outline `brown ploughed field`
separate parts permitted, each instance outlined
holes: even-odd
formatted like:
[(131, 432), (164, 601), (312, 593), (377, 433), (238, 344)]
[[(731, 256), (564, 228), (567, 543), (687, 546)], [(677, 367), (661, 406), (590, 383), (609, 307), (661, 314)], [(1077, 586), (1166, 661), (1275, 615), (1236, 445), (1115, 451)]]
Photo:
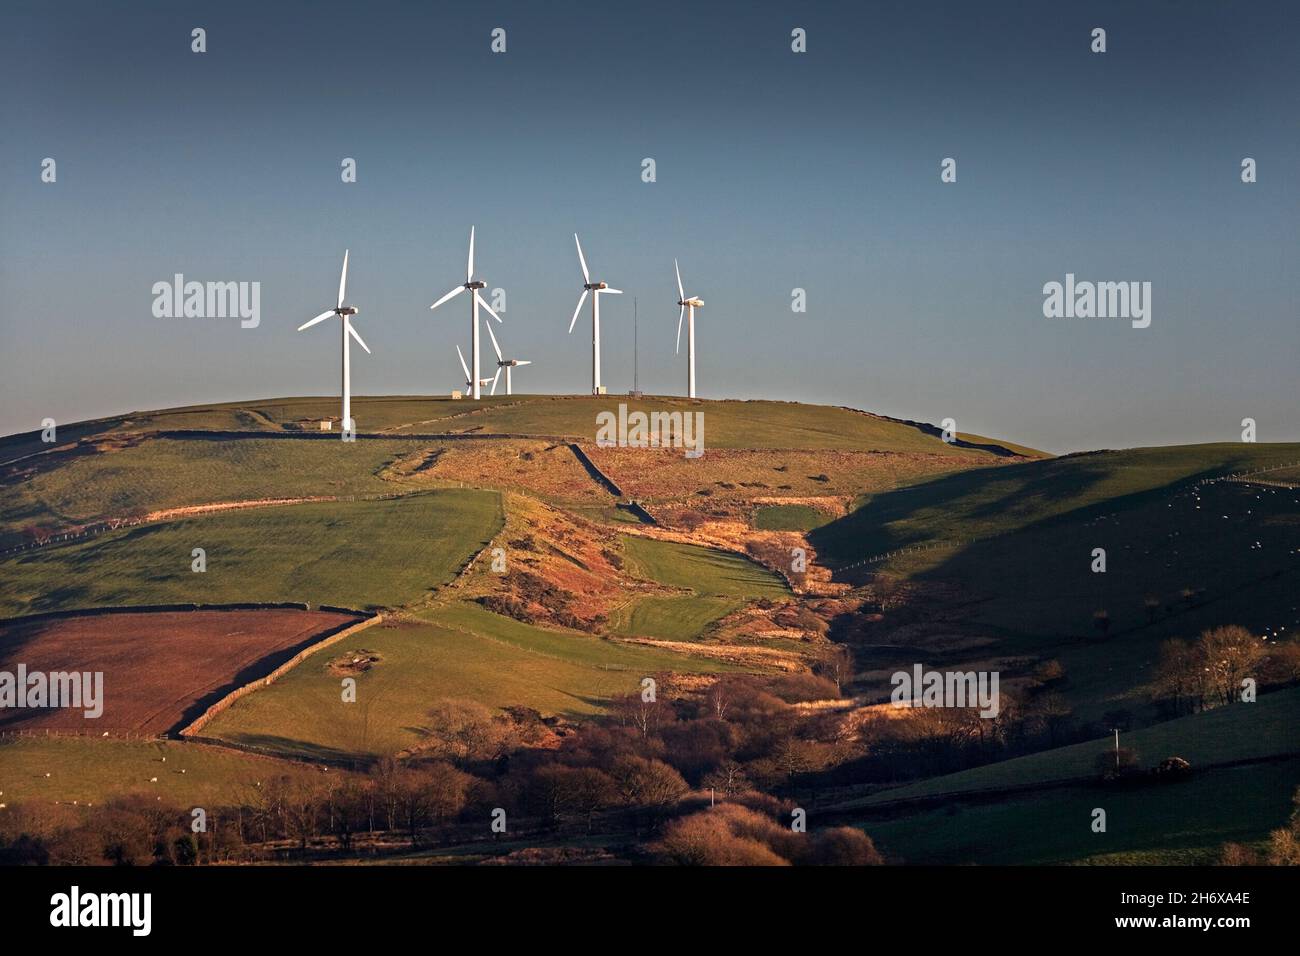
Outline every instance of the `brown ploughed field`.
[(0, 670), (15, 674), (21, 662), (29, 672), (103, 672), (103, 713), (97, 720), (84, 717), (84, 709), (0, 708), (0, 730), (55, 731), (91, 734), (131, 732), (154, 735), (179, 730), (232, 689), (264, 676), (330, 631), (360, 621), (360, 616), (334, 612), (287, 609), (244, 609), (118, 613), (0, 624)]

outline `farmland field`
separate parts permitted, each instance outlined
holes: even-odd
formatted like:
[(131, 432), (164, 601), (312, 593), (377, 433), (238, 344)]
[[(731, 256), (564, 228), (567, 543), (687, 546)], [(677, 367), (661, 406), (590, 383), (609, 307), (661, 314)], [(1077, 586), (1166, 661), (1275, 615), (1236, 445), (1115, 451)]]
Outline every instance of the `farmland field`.
[[(911, 864), (1045, 865), (1065, 862), (1140, 865), (1215, 864), (1223, 842), (1260, 843), (1270, 830), (1285, 825), (1300, 776), (1300, 758), (1254, 765), (1208, 770), (1184, 780), (1125, 789), (1069, 788), (1013, 797), (997, 803), (961, 802), (895, 819), (874, 819), (864, 825), (884, 852)], [(1093, 809), (1101, 804), (1107, 810), (1107, 832), (1095, 833), (1091, 827)]]
[(628, 569), (638, 576), (669, 586), (693, 591), (697, 594), (749, 598), (781, 598), (790, 592), (782, 580), (773, 573), (736, 554), (697, 546), (663, 541), (637, 536), (623, 536)]
[[(284, 753), (337, 759), (393, 753), (421, 742), (421, 724), (433, 705), (444, 699), (470, 699), (496, 707), (524, 705), (544, 713), (576, 718), (600, 713), (610, 695), (636, 690), (643, 676), (669, 671), (704, 672), (728, 669), (705, 660), (529, 625), (490, 613), (475, 605), (456, 602), (420, 613), (414, 623), (378, 626), (311, 657), (270, 687), (242, 698), (208, 725), (204, 734)], [(329, 661), (356, 648), (379, 657), (379, 663), (358, 677), (357, 703), (341, 703), (338, 677), (331, 674)]]
[(0, 669), (12, 671), (21, 661), (29, 672), (102, 672), (102, 715), (88, 718), (84, 708), (6, 710), (0, 713), (0, 729), (53, 730), (91, 733), (128, 731), (152, 735), (178, 731), (228, 691), (264, 676), (295, 653), (330, 632), (359, 622), (362, 617), (342, 613), (285, 609), (209, 610), (91, 615), (0, 624)]
[[(401, 605), (420, 601), (450, 579), (501, 528), (503, 517), (498, 493), (463, 489), (446, 489), (386, 500), (295, 504), (218, 513), (139, 526), (74, 543), (53, 545), (0, 560), (0, 613), (14, 615), (108, 605), (170, 603), (303, 602), (363, 608)], [(192, 549), (205, 549), (207, 571), (196, 574), (192, 569)]]
[(230, 440), (194, 438), (104, 443), (96, 450), (48, 455), (34, 472), (9, 474), (1, 529), (5, 545), (21, 542), (25, 527), (46, 527), (57, 530), (95, 521), (139, 517), (152, 511), (227, 501), (388, 493), (397, 489), (378, 475), (387, 464), (421, 446), (410, 440), (371, 440), (351, 442), (277, 438)]
[(810, 531), (833, 520), (833, 516), (825, 511), (811, 506), (794, 504), (780, 504), (778, 505), (762, 505), (755, 510), (753, 521), (754, 527), (761, 530), (794, 531)]
[[(958, 457), (981, 456), (994, 460), (991, 454), (952, 446), (909, 425), (842, 408), (767, 401), (699, 401), (670, 396), (648, 397), (638, 400), (612, 396), (533, 396), (529, 401), (498, 401), (447, 424), (457, 430), (472, 429), (487, 432), (560, 436), (591, 442), (595, 439), (598, 412), (618, 412), (618, 405), (626, 404), (629, 411), (705, 412), (705, 448), (787, 448), (917, 452)], [(428, 426), (412, 425), (400, 430), (417, 432)]]
[(616, 611), (611, 617), (609, 628), (615, 634), (683, 641), (695, 639), (712, 623), (739, 607), (744, 602), (724, 597), (679, 596), (675, 597), (639, 597)]
[(812, 539), (820, 555), (837, 564), (932, 541), (981, 539), (1031, 527), (1065, 515), (1084, 520), (1166, 497), (1196, 480), (1300, 459), (1300, 444), (1253, 445), (1244, 443), (1132, 449), (1073, 455), (1049, 460), (1007, 464), (997, 468), (977, 468), (867, 497), (853, 513), (814, 532)]
[(98, 804), (114, 796), (143, 793), (185, 806), (217, 807), (245, 799), (258, 783), (279, 775), (307, 775), (319, 772), (294, 761), (284, 761), (231, 749), (178, 740), (127, 740), (116, 738), (68, 736), (37, 737), (6, 735), (0, 742), (4, 797), (11, 805), (25, 803), (40, 807), (58, 803)]
[[(1193, 766), (1300, 753), (1300, 743), (1291, 732), (1300, 722), (1300, 689), (1288, 689), (1260, 696), (1256, 703), (1229, 706), (1160, 723), (1121, 735), (1122, 746), (1136, 750), (1141, 766), (1153, 767), (1166, 757), (1178, 755), (1191, 762)], [(1108, 738), (1057, 748), (884, 791), (862, 802), (864, 806), (900, 800), (1075, 779), (1093, 774), (1096, 756), (1114, 745)]]

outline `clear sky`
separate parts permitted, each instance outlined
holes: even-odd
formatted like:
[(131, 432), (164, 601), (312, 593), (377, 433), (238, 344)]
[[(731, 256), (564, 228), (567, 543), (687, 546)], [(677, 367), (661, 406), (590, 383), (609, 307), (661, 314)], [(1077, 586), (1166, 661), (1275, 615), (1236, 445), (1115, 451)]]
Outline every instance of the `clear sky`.
[[(442, 393), (462, 384), (454, 344), (468, 345), (468, 304), (427, 307), (463, 275), (468, 229), (477, 225), (479, 274), (508, 293), (502, 345), (535, 363), (515, 377), (518, 391), (581, 392), (590, 385), (589, 321), (565, 334), (581, 285), (571, 234), (579, 231), (594, 275), (628, 292), (602, 301), (603, 373), (611, 393), (631, 387), (633, 296), (639, 300), (641, 388), (650, 393), (683, 393), (686, 357), (673, 354), (677, 317), (673, 256), (680, 258), (688, 292), (706, 300), (697, 323), (700, 395), (844, 404), (1057, 450), (1239, 439), (1241, 418), (1257, 419), (1260, 441), (1300, 439), (1300, 188), (1300, 4), (1281, 2), (770, 3), (570, 2), (484, 3), (6, 3), (0, 11), (0, 374), (0, 433), (144, 408), (283, 395), (337, 393), (338, 340), (331, 323), (297, 334), (300, 323), (332, 305), (343, 248), (351, 248), (350, 297), (372, 356), (353, 350), (356, 394)], [(155, 318), (151, 286), (179, 272), (188, 279), (261, 282), (261, 326), (248, 330), (232, 319)], [(1063, 277), (1152, 283), (1152, 323), (1043, 317), (1043, 286)], [(191, 53), (190, 30), (206, 28), (208, 53)], [(1258, 183), (1240, 182), (1245, 156), (1258, 160)], [(342, 158), (357, 159), (358, 183), (341, 182)], [(1107, 29), (1107, 53), (1090, 52), (1090, 31)], [(507, 30), (507, 53), (489, 51), (492, 28)], [(791, 52), (792, 28), (807, 29), (807, 54)], [(957, 159), (957, 183), (940, 183), (943, 158)], [(807, 289), (807, 313), (791, 312), (792, 288)], [(57, 183), (40, 182), (43, 158), (57, 160)], [(657, 183), (641, 182), (643, 158), (656, 160)]]

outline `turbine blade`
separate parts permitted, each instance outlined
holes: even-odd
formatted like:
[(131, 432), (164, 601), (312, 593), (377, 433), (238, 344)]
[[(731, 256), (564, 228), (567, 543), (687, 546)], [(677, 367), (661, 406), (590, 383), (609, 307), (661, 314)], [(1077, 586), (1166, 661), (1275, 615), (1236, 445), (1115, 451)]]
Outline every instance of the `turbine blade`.
[(435, 309), (446, 302), (465, 291), (465, 286), (462, 285), (455, 288), (446, 294), (432, 305), (431, 304), (430, 309)]
[(339, 286), (337, 306), (342, 307), (345, 296), (348, 261), (348, 250), (345, 250), (345, 255), (343, 263)]
[(472, 385), (472, 379), (467, 364), (458, 344), (456, 348), (461, 364), (465, 374), (467, 385)]
[(685, 315), (685, 306), (682, 306), (679, 315), (679, 324), (677, 330), (677, 340), (676, 351), (680, 354), (680, 340), (683, 320)]
[(492, 345), (499, 361), (504, 361), (503, 356), (490, 324), (491, 323), (485, 323), (488, 332), (491, 340)]
[(685, 299), (682, 282), (680, 274), (680, 270), (676, 258), (674, 262), (676, 273), (677, 283), (679, 290), (679, 299)]
[(575, 242), (585, 282), (590, 283), (589, 273), (577, 234), (575, 232)]
[(336, 314), (334, 310), (330, 310), (321, 314), (298, 327), (297, 331), (302, 331)]
[(503, 322), (500, 318), (480, 295), (475, 291), (474, 295), (480, 307), (486, 310), (491, 317), (495, 319), (499, 323)]
[(371, 351), (353, 326), (345, 319), (346, 326), (349, 333), (364, 350), (371, 355)]
[(501, 373), (501, 367), (498, 367), (496, 374), (492, 380), (490, 395), (494, 395), (496, 390)]
[(472, 225), (469, 247), (467, 270), (467, 282), (472, 281), (474, 270), (474, 228)]
[(515, 364), (518, 366), (523, 366), (532, 364), (532, 360), (517, 360)]
[(586, 300), (589, 290), (584, 289), (575, 309), (568, 332), (571, 333), (576, 323), (576, 320)]
[(619, 294), (623, 294), (622, 290), (611, 288), (597, 290), (598, 293)]

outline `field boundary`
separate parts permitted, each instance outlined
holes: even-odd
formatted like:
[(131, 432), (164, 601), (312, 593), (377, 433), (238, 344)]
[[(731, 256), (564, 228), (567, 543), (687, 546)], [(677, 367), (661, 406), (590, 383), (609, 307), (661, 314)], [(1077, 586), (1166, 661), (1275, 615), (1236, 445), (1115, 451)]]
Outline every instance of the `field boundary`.
[(595, 463), (576, 442), (567, 442), (568, 447), (587, 471), (591, 478), (616, 497), (621, 498), (627, 497), (614, 480), (600, 469)]
[[(79, 617), (90, 617), (116, 614), (243, 610), (295, 610), (308, 611), (312, 609), (309, 604), (302, 602), (233, 602), (210, 604), (186, 603), (139, 605), (118, 605), (57, 611), (40, 612), (28, 615), (0, 618), (0, 625), (14, 625), (46, 620), (58, 620)], [(371, 613), (351, 609), (322, 606), (316, 610), (333, 611), (362, 616)]]
[(203, 727), (237, 700), (258, 689), (269, 685), (302, 662), (305, 658), (352, 635), (381, 622), (384, 616), (377, 612), (368, 612), (322, 605), (317, 610), (351, 613), (362, 616), (363, 620), (327, 633), (323, 638), (302, 649), (282, 664), (263, 677), (238, 687), (207, 708), (201, 715), (176, 734), (183, 739), (196, 735)]

